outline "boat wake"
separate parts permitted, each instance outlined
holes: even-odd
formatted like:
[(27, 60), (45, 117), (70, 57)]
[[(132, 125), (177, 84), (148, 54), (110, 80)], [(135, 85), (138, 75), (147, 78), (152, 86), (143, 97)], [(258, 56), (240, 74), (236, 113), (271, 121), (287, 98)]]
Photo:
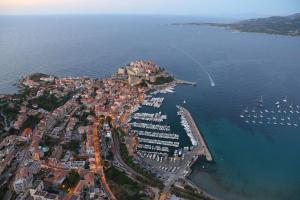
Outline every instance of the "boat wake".
[(170, 44), (170, 46), (183, 54), (187, 57), (189, 58), (202, 69), (203, 72), (206, 73), (209, 79), (211, 87), (215, 87), (216, 84), (215, 83), (211, 75), (206, 69), (199, 61), (186, 51), (184, 49), (176, 47), (177, 46), (171, 46)]
[(210, 74), (207, 72), (207, 74), (208, 76), (212, 87), (215, 87), (215, 83)]

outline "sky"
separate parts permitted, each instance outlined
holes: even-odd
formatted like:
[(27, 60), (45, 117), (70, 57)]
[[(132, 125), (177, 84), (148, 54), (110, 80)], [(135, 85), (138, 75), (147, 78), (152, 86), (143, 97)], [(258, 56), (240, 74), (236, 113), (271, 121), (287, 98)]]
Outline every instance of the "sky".
[(300, 13), (300, 0), (0, 0), (0, 14), (80, 14), (142, 14), (165, 15), (186, 15), (218, 17), (260, 16), (283, 15), (287, 15), (295, 13)]

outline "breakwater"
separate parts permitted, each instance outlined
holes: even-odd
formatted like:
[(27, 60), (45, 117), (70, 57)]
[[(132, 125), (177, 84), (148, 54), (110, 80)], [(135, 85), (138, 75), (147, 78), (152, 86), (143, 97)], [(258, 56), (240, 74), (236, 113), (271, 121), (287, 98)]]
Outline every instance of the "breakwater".
[(203, 137), (203, 136), (199, 130), (193, 118), (188, 110), (182, 107), (177, 105), (177, 109), (178, 108), (180, 113), (183, 115), (187, 122), (189, 126), (194, 139), (196, 140), (197, 144), (196, 146), (195, 144), (193, 151), (197, 154), (195, 155), (201, 156), (199, 155), (205, 156), (206, 160), (209, 161), (213, 161), (212, 155), (211, 154)]

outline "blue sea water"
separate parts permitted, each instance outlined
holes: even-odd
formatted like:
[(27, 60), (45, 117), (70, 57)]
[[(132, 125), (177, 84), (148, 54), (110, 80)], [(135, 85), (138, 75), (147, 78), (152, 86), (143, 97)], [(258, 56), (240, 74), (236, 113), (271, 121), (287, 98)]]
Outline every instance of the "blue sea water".
[[(22, 75), (34, 72), (43, 72), (63, 76), (68, 75), (98, 77), (108, 76), (120, 66), (136, 59), (148, 59), (154, 61), (181, 79), (197, 81), (197, 87), (178, 86), (175, 94), (167, 97), (169, 108), (164, 109), (172, 113), (173, 106), (187, 100), (185, 106), (189, 109), (206, 140), (215, 160), (212, 164), (197, 162), (190, 177), (200, 187), (222, 199), (299, 199), (300, 193), (300, 127), (285, 127), (245, 124), (239, 115), (246, 106), (256, 106), (258, 96), (263, 95), (265, 103), (270, 107), (285, 96), (294, 104), (300, 104), (300, 38), (265, 34), (235, 32), (219, 28), (201, 26), (173, 26), (169, 24), (179, 22), (206, 21), (211, 19), (164, 16), (108, 16), (0, 16), (0, 93), (12, 93), (17, 91), (13, 85)], [(212, 87), (208, 74), (213, 79), (216, 87)]]

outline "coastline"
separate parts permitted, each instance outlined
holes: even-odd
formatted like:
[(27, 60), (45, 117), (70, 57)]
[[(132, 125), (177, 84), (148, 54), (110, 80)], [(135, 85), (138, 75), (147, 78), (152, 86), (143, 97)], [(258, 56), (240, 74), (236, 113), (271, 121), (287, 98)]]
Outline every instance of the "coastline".
[[(201, 133), (198, 129), (189, 111), (182, 107), (181, 107), (188, 119), (193, 134), (197, 141), (197, 145), (192, 150), (189, 154), (190, 154), (192, 159), (190, 161), (186, 167), (186, 172), (187, 172), (183, 178), (186, 180), (186, 185), (188, 185), (195, 189), (193, 190), (210, 198), (216, 199), (214, 196), (208, 193), (194, 184), (188, 177), (192, 171), (191, 167), (199, 158), (199, 157), (204, 155), (207, 161), (212, 161), (212, 157), (210, 154), (205, 142), (204, 137), (203, 139)], [(174, 80), (170, 82), (159, 85), (151, 85), (154, 87), (149, 87), (141, 93), (144, 95), (149, 91), (152, 90), (160, 90), (169, 87), (175, 86), (178, 84), (184, 84), (194, 86), (196, 85), (196, 82), (187, 81), (183, 80), (175, 79), (174, 77)], [(20, 89), (18, 93), (22, 92), (26, 87), (27, 86), (22, 83), (26, 80), (23, 76), (18, 82), (16, 86)], [(142, 101), (138, 101), (135, 103), (140, 104), (141, 102)], [(200, 150), (203, 149), (205, 150)]]

